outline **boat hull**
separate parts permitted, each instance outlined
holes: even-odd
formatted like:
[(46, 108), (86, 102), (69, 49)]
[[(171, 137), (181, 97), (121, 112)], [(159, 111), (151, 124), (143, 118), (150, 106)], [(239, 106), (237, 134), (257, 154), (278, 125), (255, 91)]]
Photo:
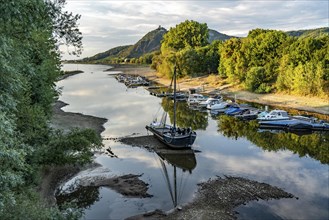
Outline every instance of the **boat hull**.
[(178, 149), (182, 149), (191, 148), (196, 138), (196, 134), (195, 132), (191, 132), (184, 134), (178, 134), (177, 132), (173, 135), (169, 127), (161, 128), (150, 126), (146, 126), (146, 129), (153, 133), (155, 137), (165, 144), (171, 148)]
[(271, 128), (276, 129), (280, 129), (299, 130), (314, 130), (325, 131), (329, 131), (329, 125), (324, 123), (313, 123), (301, 120), (295, 119), (291, 119), (289, 120), (267, 121), (261, 121), (259, 122), (260, 128), (266, 128), (270, 129)]

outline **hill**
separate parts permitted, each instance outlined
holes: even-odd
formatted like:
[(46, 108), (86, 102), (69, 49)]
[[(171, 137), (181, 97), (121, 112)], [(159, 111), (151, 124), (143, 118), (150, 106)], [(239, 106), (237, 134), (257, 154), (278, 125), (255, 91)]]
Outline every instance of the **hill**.
[[(136, 44), (116, 47), (101, 53), (99, 53), (91, 57), (85, 58), (79, 61), (83, 62), (96, 62), (109, 61), (120, 58), (138, 58), (146, 54), (156, 51), (160, 50), (161, 42), (165, 33), (167, 33), (166, 29), (160, 26), (158, 28), (149, 32), (140, 39)], [(307, 30), (287, 31), (286, 33), (291, 36), (304, 38), (305, 37), (317, 37), (323, 35), (329, 35), (329, 28), (325, 27), (323, 28), (311, 29)], [(230, 36), (219, 32), (215, 30), (209, 29), (209, 36), (208, 40), (210, 43), (215, 40), (220, 40), (225, 41), (235, 36)]]
[[(152, 52), (160, 50), (161, 42), (165, 33), (167, 33), (166, 29), (160, 26), (154, 30), (149, 32), (140, 39), (137, 43), (133, 45), (121, 46), (113, 48), (104, 52), (99, 53), (91, 57), (85, 58), (79, 61), (83, 62), (94, 62), (109, 61), (118, 58), (139, 58), (139, 57)], [(228, 35), (223, 34), (214, 30), (209, 29), (209, 38), (208, 40), (210, 43), (215, 40), (222, 40), (224, 41), (233, 37)]]
[(135, 44), (133, 45), (121, 46), (113, 48), (104, 52), (99, 53), (91, 57), (90, 57), (85, 58), (79, 61), (83, 62), (96, 62), (109, 61), (120, 58), (137, 58), (143, 55), (160, 49), (161, 41), (163, 39), (163, 35), (168, 31), (166, 29), (160, 26), (159, 27), (159, 28), (149, 32), (144, 36)]
[(85, 62), (89, 62), (101, 60), (107, 58), (107, 59), (112, 58), (118, 57), (133, 45), (127, 45), (125, 46), (119, 46), (106, 51), (105, 52), (99, 53), (91, 57), (84, 58), (79, 61)]
[(215, 30), (209, 29), (209, 35), (208, 39), (209, 43), (210, 43), (215, 40), (220, 40), (225, 41), (231, 38), (236, 37), (234, 36), (230, 36), (219, 32)]
[(168, 32), (167, 31), (166, 29), (160, 26), (156, 29), (152, 31), (151, 31), (144, 36), (134, 45), (130, 47), (127, 51), (126, 57), (129, 58), (137, 58), (147, 53), (150, 53), (155, 51), (160, 50), (161, 42), (162, 38), (163, 40), (163, 35)]
[(324, 28), (320, 28), (314, 29), (304, 30), (290, 31), (286, 32), (287, 34), (291, 36), (304, 38), (305, 37), (317, 37), (323, 35), (329, 35), (329, 28), (327, 27), (322, 27)]

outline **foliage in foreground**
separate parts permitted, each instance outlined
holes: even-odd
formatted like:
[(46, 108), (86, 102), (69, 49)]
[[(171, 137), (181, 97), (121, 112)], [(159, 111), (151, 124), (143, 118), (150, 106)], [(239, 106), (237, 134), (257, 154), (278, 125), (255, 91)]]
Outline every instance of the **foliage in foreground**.
[(52, 208), (46, 207), (35, 191), (38, 180), (37, 176), (41, 166), (51, 164), (82, 164), (90, 161), (92, 148), (101, 145), (96, 133), (90, 130), (74, 130), (67, 134), (52, 131), (49, 127), (49, 123), (52, 113), (52, 105), (58, 95), (55, 86), (55, 82), (61, 76), (59, 51), (57, 45), (64, 43), (73, 46), (73, 53), (80, 53), (82, 48), (81, 41), (81, 34), (77, 28), (77, 21), (81, 16), (63, 11), (65, 1), (20, 0), (16, 1), (2, 1), (0, 7), (0, 136), (0, 219), (67, 219), (79, 217), (73, 212), (61, 213), (56, 207)]

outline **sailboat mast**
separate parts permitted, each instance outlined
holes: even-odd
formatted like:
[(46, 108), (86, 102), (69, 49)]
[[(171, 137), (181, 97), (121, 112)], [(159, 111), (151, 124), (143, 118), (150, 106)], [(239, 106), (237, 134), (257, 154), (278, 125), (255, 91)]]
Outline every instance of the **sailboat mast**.
[(174, 79), (173, 77), (174, 81), (174, 117), (173, 126), (175, 130), (176, 126), (176, 65), (174, 68), (174, 77), (173, 75)]

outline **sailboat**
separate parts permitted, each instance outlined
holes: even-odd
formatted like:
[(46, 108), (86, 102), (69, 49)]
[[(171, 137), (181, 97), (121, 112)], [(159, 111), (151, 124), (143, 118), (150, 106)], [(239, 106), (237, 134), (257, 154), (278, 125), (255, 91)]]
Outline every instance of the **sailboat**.
[(157, 138), (169, 147), (177, 149), (187, 148), (191, 148), (191, 146), (194, 142), (196, 138), (196, 132), (194, 131), (190, 128), (182, 128), (176, 127), (176, 107), (177, 103), (176, 90), (176, 66), (174, 69), (173, 82), (174, 80), (174, 93), (173, 97), (174, 103), (174, 116), (173, 125), (166, 124), (167, 113), (166, 111), (162, 117), (160, 123), (153, 119), (153, 122), (148, 125), (146, 125), (146, 129), (154, 134), (156, 138)]

